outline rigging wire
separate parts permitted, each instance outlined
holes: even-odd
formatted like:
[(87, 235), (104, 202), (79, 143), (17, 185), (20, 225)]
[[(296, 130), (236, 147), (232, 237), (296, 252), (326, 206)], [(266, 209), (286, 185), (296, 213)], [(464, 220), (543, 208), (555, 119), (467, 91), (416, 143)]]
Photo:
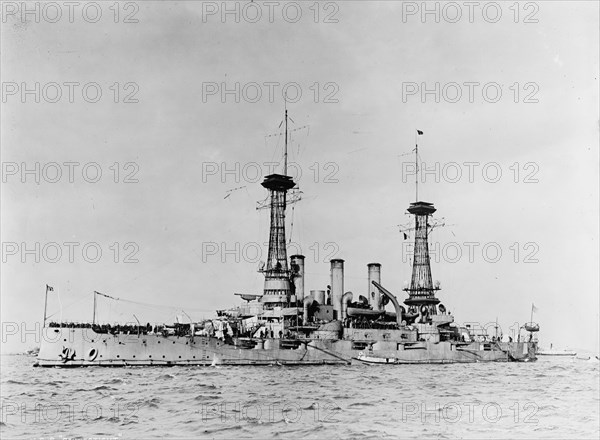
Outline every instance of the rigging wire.
[[(96, 292), (97, 294), (112, 300), (115, 301), (119, 301), (132, 304), (139, 305), (150, 308), (164, 309), (166, 308), (168, 309), (181, 310), (181, 306), (172, 306), (161, 304), (157, 304), (137, 301), (120, 298), (116, 298), (100, 292)], [(192, 310), (205, 312), (208, 311), (212, 311), (214, 310), (203, 309), (191, 307), (186, 307), (187, 310)]]
[[(180, 309), (180, 307), (171, 306), (147, 303), (142, 302), (111, 297), (103, 294), (106, 297), (115, 301), (120, 301), (144, 307), (162, 309)], [(135, 281), (143, 277), (149, 273), (156, 273), (157, 268), (153, 268), (127, 280), (119, 281), (111, 286), (110, 289)], [(265, 144), (267, 144), (267, 138), (272, 137), (277, 137), (277, 140), (272, 157), (273, 162), (281, 144), (283, 133), (279, 133), (271, 135), (265, 136)], [(58, 313), (62, 314), (62, 310), (71, 307), (87, 298), (87, 295), (83, 295), (63, 308), (61, 303), (60, 310), (48, 316), (49, 319)], [(292, 211), (289, 242), (291, 243), (291, 239), (294, 225), (294, 217), (295, 207), (292, 203)], [(293, 141), (291, 133), (305, 129), (307, 129), (307, 137), (309, 132), (309, 125), (304, 126), (289, 130), (290, 136), (290, 142)], [(181, 259), (183, 256), (165, 264), (158, 264), (158, 268), (163, 269), (171, 265)], [(228, 198), (234, 191), (245, 188), (248, 195), (248, 190), (243, 186), (228, 191), (225, 198)], [(188, 308), (186, 309), (191, 310), (205, 312), (214, 312), (211, 310), (196, 308)], [(113, 304), (109, 301), (109, 315), (113, 316)], [(298, 144), (298, 157), (300, 154), (300, 144)], [(263, 224), (259, 221), (259, 232)], [(191, 252), (198, 256), (193, 248)], [(294, 150), (290, 149), (293, 155)]]
[[(81, 295), (82, 296), (78, 296), (75, 300), (68, 304), (64, 307), (61, 307), (63, 311), (66, 309), (87, 298), (87, 296)], [(60, 313), (61, 312), (60, 308), (59, 310), (47, 316), (47, 319), (51, 318), (53, 316)]]

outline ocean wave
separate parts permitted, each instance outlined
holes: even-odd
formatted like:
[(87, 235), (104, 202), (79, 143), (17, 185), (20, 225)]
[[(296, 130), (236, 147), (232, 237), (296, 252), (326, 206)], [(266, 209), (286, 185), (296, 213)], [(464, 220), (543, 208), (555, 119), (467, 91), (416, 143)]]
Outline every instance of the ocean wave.
[(166, 373), (166, 374), (161, 375), (157, 378), (160, 380), (170, 380), (175, 378), (176, 376), (173, 374)]
[(93, 388), (92, 391), (112, 390), (117, 390), (116, 388), (108, 386), (109, 385), (100, 385)]
[(213, 400), (217, 400), (221, 399), (221, 396), (217, 395), (199, 395), (193, 398), (196, 401), (204, 402), (202, 401)]
[(105, 382), (108, 384), (122, 384), (126, 382), (123, 379), (119, 378), (114, 378), (107, 381)]
[(356, 402), (348, 405), (348, 408), (355, 408), (366, 407), (370, 407), (375, 406), (373, 403), (365, 402)]
[(232, 426), (223, 426), (215, 428), (210, 429), (206, 429), (202, 431), (201, 432), (205, 434), (215, 434), (229, 432), (234, 431), (238, 431), (242, 430), (242, 426), (240, 425), (234, 425)]
[[(105, 431), (110, 438), (121, 432), (123, 438), (247, 438), (458, 438), (487, 436), (497, 438), (566, 437), (597, 438), (598, 414), (598, 368), (585, 362), (573, 363), (492, 364), (387, 368), (384, 376), (372, 368), (323, 366), (282, 369), (262, 367), (224, 367), (219, 370), (190, 367), (167, 371), (163, 368), (105, 369), (33, 369), (28, 356), (5, 358), (2, 365), (3, 405), (15, 405), (5, 410), (1, 426), (3, 437), (35, 437), (37, 432), (55, 433), (61, 424), (51, 420), (56, 403), (74, 405), (74, 418), (68, 429), (76, 437)], [(482, 418), (482, 410), (487, 403), (502, 408), (502, 419), (497, 423), (491, 423)], [(444, 419), (455, 417), (456, 411), (437, 411), (435, 404), (442, 406), (450, 403), (463, 409), (460, 423), (449, 423)], [(102, 408), (103, 418), (94, 418), (94, 410), (82, 415), (81, 409), (90, 403)], [(225, 418), (217, 411), (206, 411), (207, 406), (219, 407), (225, 405)], [(38, 404), (48, 408), (48, 419), (35, 410)], [(420, 412), (423, 407), (428, 411), (426, 423), (422, 422)], [(523, 423), (526, 416), (538, 419), (539, 423)], [(261, 408), (261, 417), (256, 417), (256, 406)], [(519, 424), (513, 421), (518, 407)], [(490, 407), (488, 416), (493, 417), (495, 409)], [(436, 424), (434, 418), (437, 413), (442, 421)], [(284, 418), (282, 410), (289, 409)], [(26, 410), (20, 414), (21, 404)]]
[(9, 379), (8, 380), (1, 382), (7, 385), (30, 385), (30, 383)]

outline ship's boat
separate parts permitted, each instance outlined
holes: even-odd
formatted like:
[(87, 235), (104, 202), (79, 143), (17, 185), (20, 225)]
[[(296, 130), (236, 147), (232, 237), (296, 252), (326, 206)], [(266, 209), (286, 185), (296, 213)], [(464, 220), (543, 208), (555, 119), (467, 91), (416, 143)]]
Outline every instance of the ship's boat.
[(394, 358), (382, 357), (369, 355), (362, 352), (355, 358), (360, 362), (366, 364), (378, 364), (376, 365), (385, 364), (399, 364), (398, 359)]
[(540, 329), (539, 324), (533, 322), (529, 322), (524, 325), (525, 330), (529, 332), (538, 332)]
[(539, 349), (536, 354), (540, 356), (568, 356), (570, 357), (578, 355), (575, 351), (569, 350), (543, 349)]
[(350, 316), (379, 316), (385, 313), (385, 311), (373, 310), (372, 309), (354, 308), (348, 307), (347, 312), (349, 317)]

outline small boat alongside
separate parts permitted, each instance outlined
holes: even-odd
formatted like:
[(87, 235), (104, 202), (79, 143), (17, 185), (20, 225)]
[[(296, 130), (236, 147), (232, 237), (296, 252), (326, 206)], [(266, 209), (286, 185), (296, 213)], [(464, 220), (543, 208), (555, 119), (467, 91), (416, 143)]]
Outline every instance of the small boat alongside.
[(367, 364), (396, 364), (400, 363), (397, 358), (381, 357), (370, 355), (365, 354), (364, 352), (360, 352), (356, 359), (362, 363)]
[(576, 356), (577, 352), (570, 350), (562, 350), (550, 349), (544, 350), (546, 349), (540, 349), (536, 354), (539, 356)]

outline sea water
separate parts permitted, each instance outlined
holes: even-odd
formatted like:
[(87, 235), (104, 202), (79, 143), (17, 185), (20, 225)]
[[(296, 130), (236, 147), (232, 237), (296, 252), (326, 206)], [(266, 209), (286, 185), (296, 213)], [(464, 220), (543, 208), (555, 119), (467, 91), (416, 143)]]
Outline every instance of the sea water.
[(542, 358), (532, 363), (487, 363), (431, 365), (375, 365), (299, 367), (278, 366), (264, 367), (165, 367), (85, 368), (65, 369), (32, 367), (35, 358), (27, 355), (6, 355), (1, 358), (2, 438), (61, 438), (128, 439), (164, 438), (173, 439), (220, 438), (533, 438), (599, 438), (599, 364), (594, 357), (588, 361), (571, 358)]

